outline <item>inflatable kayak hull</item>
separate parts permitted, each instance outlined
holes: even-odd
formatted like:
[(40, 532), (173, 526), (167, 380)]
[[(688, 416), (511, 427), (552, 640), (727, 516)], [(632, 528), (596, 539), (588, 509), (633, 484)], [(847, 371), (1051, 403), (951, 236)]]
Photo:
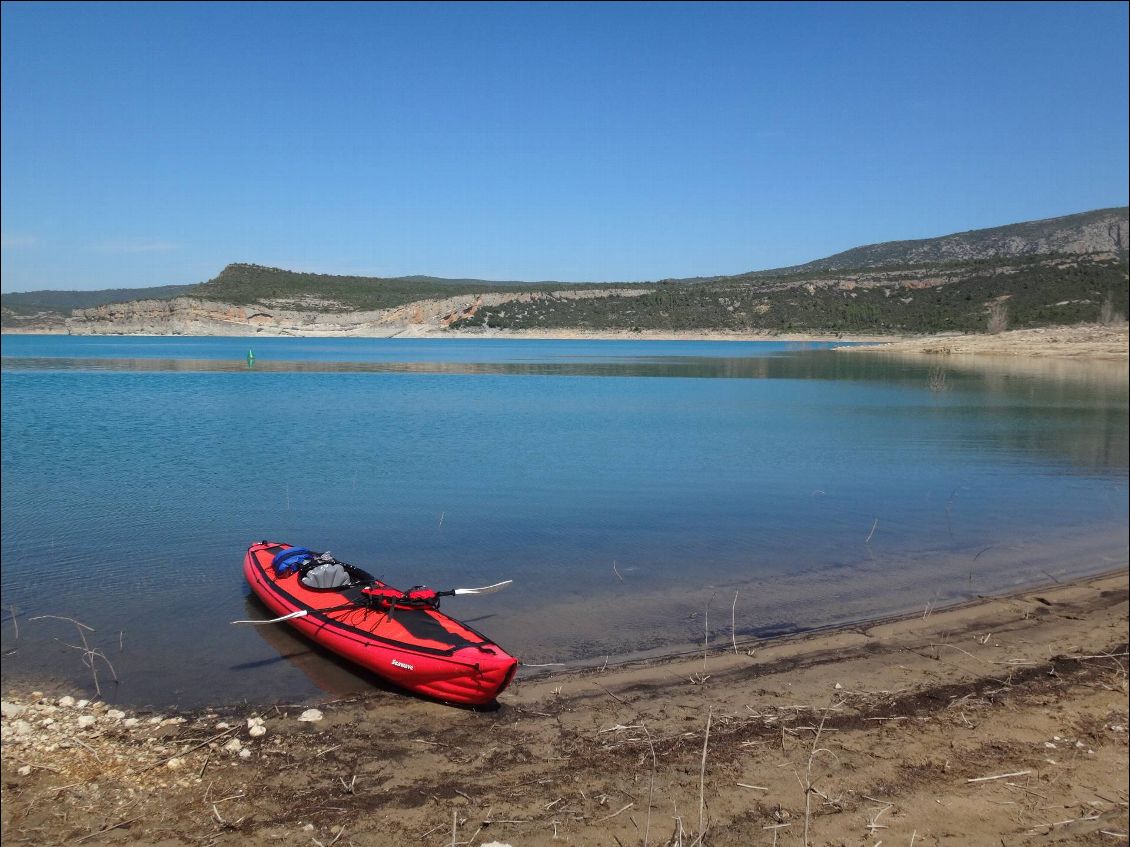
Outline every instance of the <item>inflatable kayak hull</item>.
[[(380, 608), (359, 602), (359, 591), (307, 589), (294, 571), (279, 576), (271, 564), (278, 553), (291, 549), (293, 545), (264, 541), (250, 545), (244, 560), (244, 574), (254, 594), (277, 616), (304, 613), (285, 622), (318, 644), (406, 690), (446, 702), (464, 705), (489, 705), (511, 683), (518, 661), (479, 633), (433, 608)], [(373, 580), (373, 588), (388, 588), (378, 580)]]

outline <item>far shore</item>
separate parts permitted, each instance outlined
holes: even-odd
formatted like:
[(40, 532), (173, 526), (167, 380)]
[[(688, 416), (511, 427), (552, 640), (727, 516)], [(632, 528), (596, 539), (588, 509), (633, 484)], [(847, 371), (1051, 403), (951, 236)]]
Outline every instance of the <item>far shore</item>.
[[(111, 337), (181, 338), (196, 337), (271, 338), (359, 338), (476, 340), (480, 339), (579, 340), (617, 340), (778, 342), (799, 343), (871, 342), (878, 343), (912, 337), (879, 334), (833, 333), (774, 333), (769, 331), (733, 332), (718, 330), (654, 331), (564, 329), (560, 330), (515, 330), (493, 329), (451, 330), (410, 326), (405, 328), (391, 329), (371, 333), (309, 330), (289, 332), (258, 332), (201, 334), (197, 335), (134, 333), (77, 334), (73, 337)], [(71, 334), (61, 330), (4, 328), (0, 335), (23, 335), (66, 336)]]
[[(1018, 329), (995, 334), (939, 334), (919, 336), (854, 333), (777, 333), (766, 331), (734, 332), (715, 330), (664, 331), (566, 330), (470, 330), (450, 331), (416, 326), (370, 334), (308, 331), (299, 333), (236, 333), (205, 336), (136, 335), (140, 337), (236, 337), (245, 338), (284, 337), (479, 340), (703, 341), (720, 342), (838, 343), (849, 345), (837, 349), (864, 352), (907, 353), (911, 354), (1046, 357), (1126, 361), (1130, 355), (1127, 324), (1110, 326), (1095, 324)], [(2, 333), (9, 335), (62, 335), (66, 333), (6, 329)]]
[(5, 691), (3, 708), (2, 817), (4, 844), (87, 843), (186, 845), (377, 845), (684, 844), (966, 844), (1125, 843), (1128, 825), (1127, 574), (1124, 564), (1115, 572), (936, 610), (800, 636), (707, 645), (695, 654), (518, 679), (493, 710), (458, 709), (382, 689), (319, 705), (231, 706), (188, 712), (137, 713), (61, 693)]

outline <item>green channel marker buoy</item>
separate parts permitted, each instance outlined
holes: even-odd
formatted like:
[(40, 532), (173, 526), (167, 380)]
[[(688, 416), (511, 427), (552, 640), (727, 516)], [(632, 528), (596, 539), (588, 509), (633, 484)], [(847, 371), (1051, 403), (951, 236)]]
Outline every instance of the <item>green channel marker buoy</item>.
[(247, 355), (247, 363), (249, 368), (254, 366), (254, 361), (255, 359), (253, 351), (250, 348)]

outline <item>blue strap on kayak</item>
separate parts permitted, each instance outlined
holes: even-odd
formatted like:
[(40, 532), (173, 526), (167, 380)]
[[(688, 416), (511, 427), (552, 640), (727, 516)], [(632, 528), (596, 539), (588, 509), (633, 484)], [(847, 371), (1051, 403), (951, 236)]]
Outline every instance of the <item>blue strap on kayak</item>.
[(308, 559), (316, 558), (316, 554), (304, 547), (285, 549), (274, 556), (271, 562), (277, 576), (281, 576), (290, 571), (296, 571), (301, 563)]

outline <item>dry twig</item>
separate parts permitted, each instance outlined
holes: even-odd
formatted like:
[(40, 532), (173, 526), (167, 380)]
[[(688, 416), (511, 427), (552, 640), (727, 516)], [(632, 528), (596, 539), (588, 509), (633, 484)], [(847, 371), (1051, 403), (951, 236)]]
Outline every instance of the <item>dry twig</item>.
[(965, 783), (977, 783), (1012, 777), (1028, 775), (1032, 773), (1031, 769), (1025, 771), (1002, 774), (971, 779), (967, 779)]
[(705, 773), (709, 739), (712, 716), (712, 705), (708, 710), (708, 717), (706, 725), (700, 771), (700, 789), (699, 818), (698, 835), (696, 840), (700, 842), (705, 834), (705, 824), (704, 811), (705, 807), (704, 798), (704, 791)]

